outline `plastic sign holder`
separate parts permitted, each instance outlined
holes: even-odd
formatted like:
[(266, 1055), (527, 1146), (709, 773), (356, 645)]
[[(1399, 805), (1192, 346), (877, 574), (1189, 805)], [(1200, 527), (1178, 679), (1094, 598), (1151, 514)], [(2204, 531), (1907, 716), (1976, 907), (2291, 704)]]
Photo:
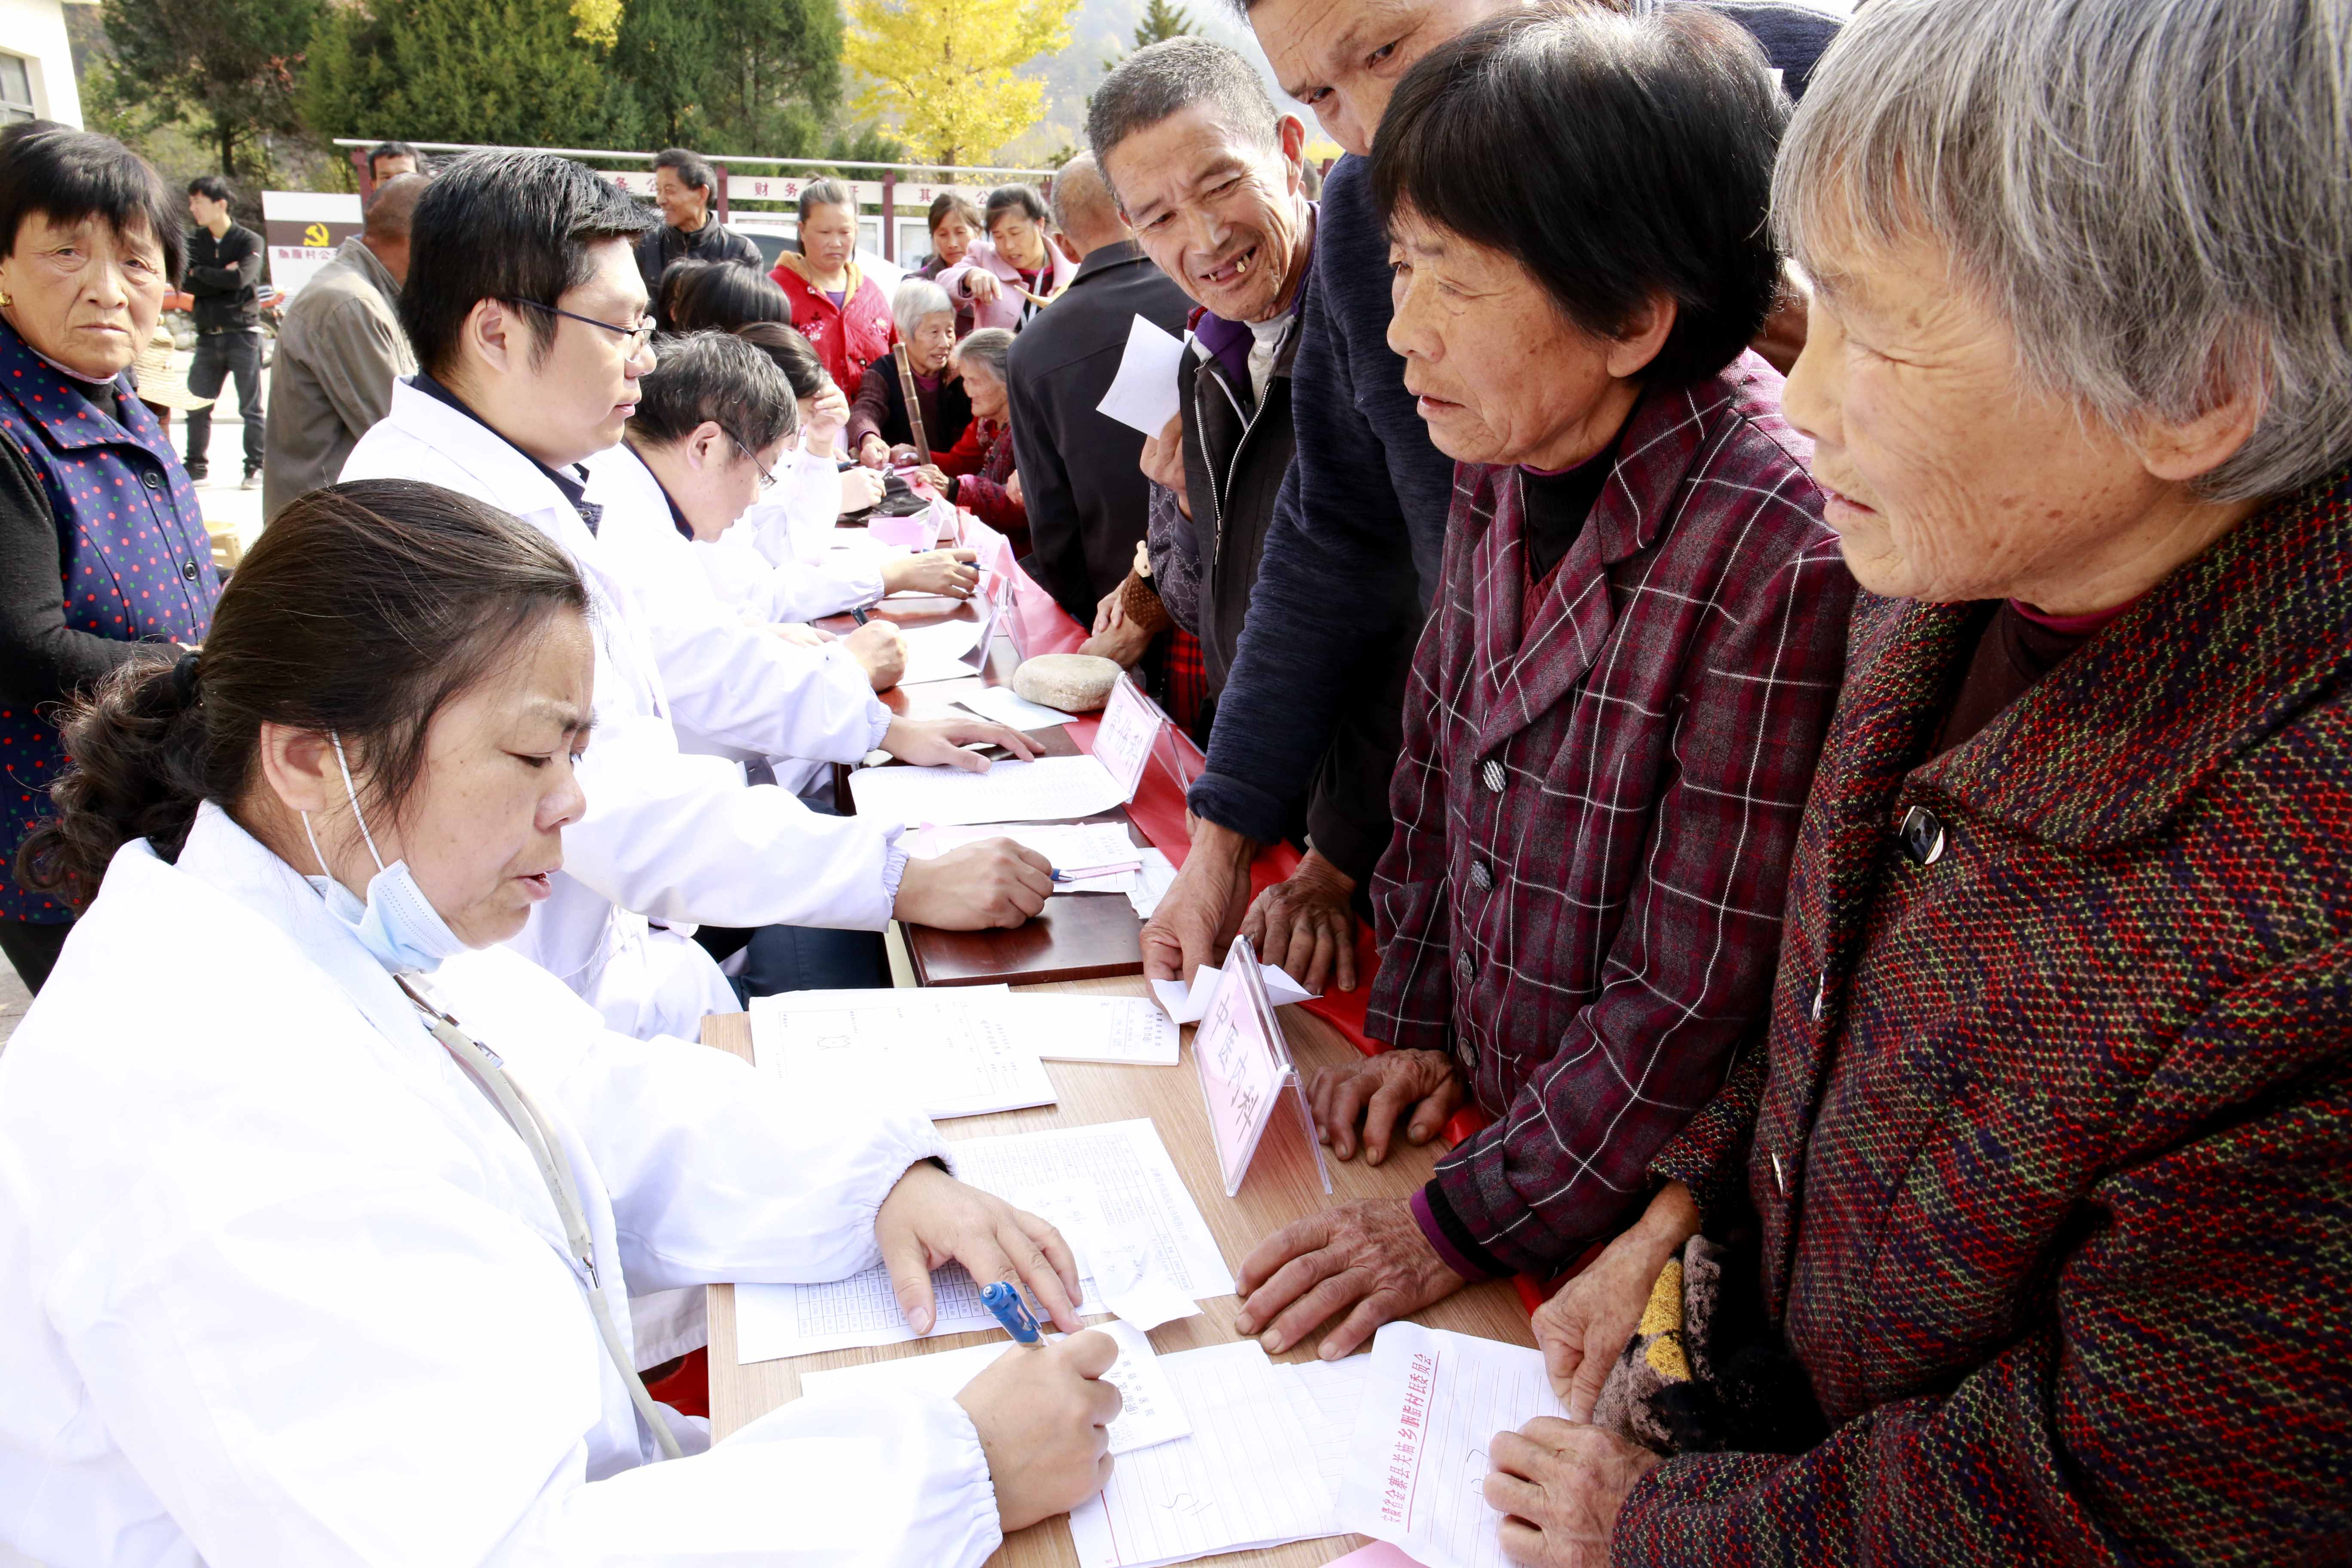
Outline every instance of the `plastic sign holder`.
[(1228, 1197), (1236, 1196), (1265, 1133), (1286, 1104), (1294, 1110), (1327, 1195), (1333, 1190), (1304, 1088), (1261, 978), (1259, 963), (1246, 938), (1235, 937), (1224, 963), (1218, 986), (1194, 1033), (1193, 1053)]
[(1111, 689), (1091, 748), (1093, 755), (1121, 788), (1123, 800), (1131, 803), (1165, 719), (1158, 706), (1136, 686), (1131, 677), (1123, 672)]

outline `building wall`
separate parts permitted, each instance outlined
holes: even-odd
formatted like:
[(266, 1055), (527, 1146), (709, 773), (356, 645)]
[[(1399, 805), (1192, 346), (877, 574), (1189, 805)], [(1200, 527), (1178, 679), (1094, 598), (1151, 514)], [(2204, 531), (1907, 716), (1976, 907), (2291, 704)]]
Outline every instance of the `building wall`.
[[(0, 56), (13, 57), (23, 61), (35, 115), (79, 128), (83, 122), (61, 0), (0, 0)], [(13, 104), (0, 111), (7, 119), (25, 118)], [(0, 60), (0, 86), (12, 74)]]

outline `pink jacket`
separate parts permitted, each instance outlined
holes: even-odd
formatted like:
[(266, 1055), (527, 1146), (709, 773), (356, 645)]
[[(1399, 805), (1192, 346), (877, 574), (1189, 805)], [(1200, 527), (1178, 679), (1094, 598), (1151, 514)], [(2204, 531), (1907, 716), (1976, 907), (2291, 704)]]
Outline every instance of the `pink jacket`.
[[(965, 290), (965, 281), (975, 269), (986, 269), (1006, 286), (995, 300), (973, 304), (975, 328), (1001, 327), (1018, 331), (1023, 322), (1025, 300), (1011, 287), (1020, 281), (1020, 273), (986, 239), (975, 239), (963, 263), (940, 272), (938, 282), (960, 306), (972, 303)], [(1049, 237), (1045, 244), (1050, 268), (1049, 286), (1041, 292), (1050, 295), (1066, 286), (1079, 268)]]

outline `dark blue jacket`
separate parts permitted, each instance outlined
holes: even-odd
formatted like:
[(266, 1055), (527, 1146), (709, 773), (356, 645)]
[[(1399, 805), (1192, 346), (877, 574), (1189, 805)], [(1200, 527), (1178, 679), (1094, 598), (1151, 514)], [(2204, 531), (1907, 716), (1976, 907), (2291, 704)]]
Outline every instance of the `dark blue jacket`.
[[(1315, 278), (1291, 384), (1297, 455), (1278, 497), (1234, 665), (1219, 699), (1205, 770), (1188, 796), (1193, 813), (1265, 843), (1281, 837), (1329, 744), (1343, 693), (1364, 677), (1366, 653), (1393, 625), (1400, 595), (1415, 594), (1425, 612), (1440, 577), (1454, 462), (1433, 447), (1403, 384), (1403, 362), (1385, 342), (1391, 310), (1388, 243), (1371, 200), (1369, 163), (1350, 155), (1337, 163), (1325, 182), (1314, 261)], [(1815, 59), (1835, 33), (1838, 19), (1807, 6), (1764, 0), (1717, 0), (1709, 5), (1755, 35), (1791, 96), (1801, 96)]]
[[(58, 576), (45, 584), (59, 612), (25, 616), (26, 626), (11, 626), (5, 671), (0, 671), (0, 856), (11, 869), (18, 844), (34, 821), (49, 814), (48, 790), (65, 761), (60, 736), (43, 711), (133, 655), (132, 644), (154, 644), (156, 657), (176, 655), (175, 642), (199, 643), (207, 634), (220, 587), (194, 487), (154, 416), (130, 393), (127, 376), (104, 388), (87, 387), (41, 361), (5, 323), (0, 323), (0, 502), (10, 526), (36, 521), (45, 508), (55, 531)], [(55, 899), (18, 889), (11, 873), (0, 872), (0, 919), (58, 924), (71, 918), (71, 910)]]

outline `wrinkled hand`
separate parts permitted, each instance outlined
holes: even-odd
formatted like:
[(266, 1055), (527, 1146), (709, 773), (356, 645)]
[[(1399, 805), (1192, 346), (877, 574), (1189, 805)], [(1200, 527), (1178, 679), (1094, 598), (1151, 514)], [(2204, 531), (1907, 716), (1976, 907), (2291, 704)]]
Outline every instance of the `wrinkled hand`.
[(1249, 863), (1255, 847), (1251, 841), (1225, 827), (1190, 816), (1191, 844), (1188, 856), (1140, 934), (1147, 978), (1181, 980), (1189, 986), (1199, 965), (1219, 962), (1243, 918), (1249, 897)]
[(976, 552), (960, 549), (933, 551), (891, 560), (885, 564), (882, 573), (886, 593), (904, 591), (928, 593), (961, 599), (971, 597), (979, 581)]
[(861, 465), (840, 470), (841, 498), (839, 512), (845, 514), (865, 510), (879, 503), (887, 493), (886, 482), (876, 466), (864, 466), (861, 458)]
[(884, 734), (880, 746), (898, 760), (917, 765), (941, 766), (984, 773), (992, 764), (988, 759), (964, 748), (973, 744), (998, 744), (1024, 762), (1038, 756), (1035, 742), (1019, 731), (974, 716), (956, 716), (927, 720), (895, 719)]
[(1309, 991), (1320, 993), (1336, 974), (1339, 989), (1351, 992), (1357, 985), (1355, 920), (1351, 902), (1356, 882), (1312, 848), (1291, 877), (1265, 889), (1251, 905), (1240, 927), (1264, 962), (1283, 968)]
[(912, 477), (927, 485), (945, 499), (950, 492), (950, 483), (948, 476), (933, 463), (920, 463), (914, 468)]
[(895, 623), (877, 618), (870, 620), (840, 640), (845, 650), (865, 668), (875, 691), (886, 690), (898, 682), (905, 668), (906, 649), (902, 635)]
[(1265, 1349), (1275, 1352), (1298, 1342), (1318, 1324), (1344, 1310), (1349, 1316), (1325, 1335), (1318, 1353), (1323, 1360), (1339, 1360), (1370, 1339), (1378, 1326), (1418, 1310), (1462, 1289), (1466, 1281), (1438, 1258), (1402, 1199), (1367, 1200), (1329, 1209), (1292, 1223), (1261, 1244), (1245, 1260), (1238, 1285), (1245, 1299), (1234, 1324), (1240, 1334), (1260, 1333)]
[(1152, 634), (1122, 615), (1117, 624), (1087, 638), (1079, 647), (1078, 653), (1109, 658), (1130, 669), (1143, 658), (1152, 639)]
[(983, 267), (974, 266), (963, 277), (961, 287), (965, 297), (975, 303), (984, 304), (1001, 299), (1003, 289), (1002, 282)]
[(1191, 518), (1182, 447), (1181, 414), (1171, 417), (1159, 434), (1148, 437), (1140, 453), (1139, 467), (1148, 479), (1173, 492), (1183, 517)]
[(1661, 1189), (1635, 1225), (1612, 1241), (1597, 1258), (1538, 1309), (1532, 1322), (1554, 1389), (1573, 1421), (1588, 1421), (1609, 1373), (1637, 1328), (1660, 1270), (1699, 1229), (1697, 1210), (1684, 1184), (1676, 1181)]
[(1606, 1568), (1612, 1527), (1626, 1496), (1642, 1477), (1664, 1462), (1661, 1457), (1602, 1429), (1540, 1416), (1515, 1433), (1497, 1433), (1489, 1447), (1490, 1473), (1485, 1484), (1485, 1500), (1501, 1514), (1498, 1541), (1507, 1558), (1530, 1568)]
[(1097, 637), (1123, 624), (1126, 619), (1123, 605), (1123, 594), (1121, 588), (1115, 588), (1098, 601), (1096, 614), (1091, 627), (1091, 634)]
[(1106, 1486), (1114, 1464), (1108, 1451), (1108, 1427), (1123, 1407), (1120, 1392), (1102, 1376), (1117, 1360), (1118, 1345), (1108, 1334), (1089, 1331), (1037, 1352), (1009, 1352), (999, 1356), (955, 1396), (972, 1420), (990, 1468), (1003, 1531), (1006, 1534), (1073, 1509)]
[(891, 446), (877, 434), (870, 433), (861, 438), (855, 455), (858, 462), (868, 468), (879, 469), (887, 466), (890, 460)]
[(936, 858), (910, 859), (906, 863), (892, 915), (900, 921), (944, 930), (976, 930), (1017, 927), (1040, 912), (1052, 894), (1051, 864), (1045, 858), (1008, 838), (992, 838), (967, 845)]
[(1465, 1098), (1464, 1086), (1450, 1059), (1439, 1052), (1399, 1048), (1377, 1054), (1348, 1067), (1318, 1068), (1307, 1092), (1320, 1139), (1340, 1161), (1351, 1158), (1359, 1143), (1358, 1121), (1362, 1121), (1360, 1142), (1368, 1164), (1381, 1164), (1390, 1150), (1399, 1118), (1410, 1114), (1405, 1135), (1411, 1143), (1422, 1146), (1436, 1137)]
[(1025, 509), (1025, 502), (1020, 476), (1016, 468), (1009, 477), (1006, 482), (1005, 490), (1008, 499), (1012, 505)]
[(911, 1166), (891, 1189), (877, 1210), (874, 1232), (904, 1318), (918, 1334), (929, 1333), (936, 1317), (931, 1271), (951, 1261), (960, 1262), (981, 1285), (1000, 1280), (1024, 1285), (1064, 1331), (1077, 1332), (1081, 1279), (1070, 1249), (1052, 1225), (975, 1187), (965, 1185), (927, 1162)]
[(831, 635), (802, 623), (771, 623), (764, 627), (770, 634), (789, 644), (820, 648), (835, 639)]

